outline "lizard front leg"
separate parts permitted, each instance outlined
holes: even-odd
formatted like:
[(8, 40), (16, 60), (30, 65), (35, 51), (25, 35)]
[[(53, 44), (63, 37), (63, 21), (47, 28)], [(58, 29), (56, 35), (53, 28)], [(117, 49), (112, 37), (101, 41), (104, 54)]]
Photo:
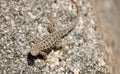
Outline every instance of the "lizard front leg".
[(54, 46), (54, 51), (56, 51), (62, 49), (63, 47), (62, 39), (61, 39), (57, 41), (55, 47)]
[(46, 52), (42, 52), (41, 50), (40, 55), (42, 55), (42, 59), (45, 60), (47, 60), (47, 53)]

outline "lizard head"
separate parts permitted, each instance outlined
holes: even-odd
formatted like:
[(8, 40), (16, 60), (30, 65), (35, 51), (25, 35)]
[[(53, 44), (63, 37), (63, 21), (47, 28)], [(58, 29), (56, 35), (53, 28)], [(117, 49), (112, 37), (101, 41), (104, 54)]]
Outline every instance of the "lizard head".
[(39, 54), (39, 50), (35, 47), (31, 47), (33, 48), (30, 50), (31, 55), (33, 56), (37, 56)]

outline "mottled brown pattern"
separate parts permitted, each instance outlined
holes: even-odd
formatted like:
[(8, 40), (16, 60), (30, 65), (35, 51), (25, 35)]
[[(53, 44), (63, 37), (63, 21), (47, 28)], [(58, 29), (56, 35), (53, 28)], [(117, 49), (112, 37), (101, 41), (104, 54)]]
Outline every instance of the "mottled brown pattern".
[[(54, 20), (51, 20), (52, 18), (48, 16), (49, 20), (53, 23), (48, 25), (48, 30), (51, 34), (48, 36), (40, 40), (39, 41), (39, 42), (32, 47), (30, 51), (30, 52), (32, 56), (36, 56), (40, 54), (45, 58), (42, 59), (46, 60), (47, 58), (48, 51), (49, 53), (54, 47), (57, 48), (61, 48), (56, 46), (59, 46), (58, 42), (60, 41), (62, 37), (69, 33), (76, 25), (79, 21), (79, 10), (80, 12), (79, 7), (75, 1), (71, 0), (71, 2), (75, 5), (76, 9), (76, 13), (78, 14), (75, 19), (74, 17), (73, 19), (69, 25), (66, 25), (66, 27), (63, 27), (63, 28), (59, 30), (55, 30), (54, 25), (54, 23), (55, 25)], [(56, 49), (55, 50), (56, 52)]]
[[(39, 55), (37, 54), (42, 54), (44, 53), (46, 55), (43, 51), (47, 50), (53, 47), (55, 47), (56, 42), (60, 40), (62, 37), (68, 33), (70, 32), (68, 31), (71, 31), (75, 26), (79, 20), (79, 16), (78, 16), (70, 23), (72, 24), (70, 24), (66, 27), (62, 29), (56, 31), (52, 33), (48, 36), (39, 41), (39, 43), (38, 43), (32, 47), (32, 50), (31, 48), (30, 53), (34, 56)], [(44, 56), (45, 55), (43, 55), (43, 56)]]

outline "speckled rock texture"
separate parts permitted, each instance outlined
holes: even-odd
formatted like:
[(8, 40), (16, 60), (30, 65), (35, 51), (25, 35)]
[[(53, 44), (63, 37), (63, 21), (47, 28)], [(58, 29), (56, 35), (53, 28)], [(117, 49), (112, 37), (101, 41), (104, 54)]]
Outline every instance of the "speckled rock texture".
[(0, 74), (110, 74), (109, 67), (107, 63), (107, 60), (105, 60), (105, 54), (103, 51), (104, 47), (100, 44), (100, 38), (96, 31), (95, 30), (96, 26), (95, 24), (93, 11), (89, 0), (74, 0), (78, 5), (80, 9), (80, 12), (79, 21), (75, 28), (66, 36), (62, 39), (62, 43), (66, 44), (65, 45), (63, 49), (56, 51), (57, 52), (52, 51), (48, 56), (47, 62), (39, 58), (35, 59), (33, 64), (29, 64), (28, 55), (29, 51), (32, 47), (33, 43), (29, 41), (29, 37), (33, 39), (40, 39), (50, 34), (47, 30), (48, 23), (49, 24), (54, 23), (56, 27), (54, 28), (59, 29), (65, 25), (69, 25), (71, 19), (76, 16), (76, 9), (75, 5), (72, 0), (0, 0)]

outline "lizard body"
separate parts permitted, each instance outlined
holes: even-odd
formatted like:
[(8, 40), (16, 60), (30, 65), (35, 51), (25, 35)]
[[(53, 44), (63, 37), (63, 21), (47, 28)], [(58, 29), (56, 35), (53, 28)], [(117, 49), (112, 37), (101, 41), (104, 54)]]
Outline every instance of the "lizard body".
[(76, 16), (76, 18), (72, 20), (72, 22), (68, 25), (66, 26), (68, 27), (63, 27), (63, 28), (52, 33), (46, 37), (40, 40), (40, 42), (35, 45), (31, 48), (30, 52), (33, 56), (37, 56), (39, 54), (47, 55), (48, 54), (44, 53), (44, 51), (49, 49), (51, 50), (53, 50), (49, 48), (51, 48), (55, 46), (56, 42), (60, 40), (60, 39), (71, 31), (76, 25), (79, 20), (79, 16)]
[(53, 49), (51, 48), (57, 47), (57, 44), (59, 47), (59, 44), (56, 43), (60, 41), (59, 40), (71, 31), (76, 25), (79, 21), (79, 17), (80, 13), (79, 12), (80, 10), (78, 4), (73, 0), (71, 0), (74, 5), (75, 3), (75, 6), (77, 10), (78, 11), (76, 11), (78, 15), (73, 19), (69, 25), (66, 26), (68, 27), (63, 27), (62, 29), (54, 31), (54, 28), (53, 27), (48, 29), (51, 30), (51, 34), (44, 38), (40, 40), (39, 41), (39, 42), (32, 47), (30, 51), (30, 52), (32, 56), (36, 56), (40, 54), (42, 55), (44, 60), (48, 59), (47, 58), (47, 54)]

